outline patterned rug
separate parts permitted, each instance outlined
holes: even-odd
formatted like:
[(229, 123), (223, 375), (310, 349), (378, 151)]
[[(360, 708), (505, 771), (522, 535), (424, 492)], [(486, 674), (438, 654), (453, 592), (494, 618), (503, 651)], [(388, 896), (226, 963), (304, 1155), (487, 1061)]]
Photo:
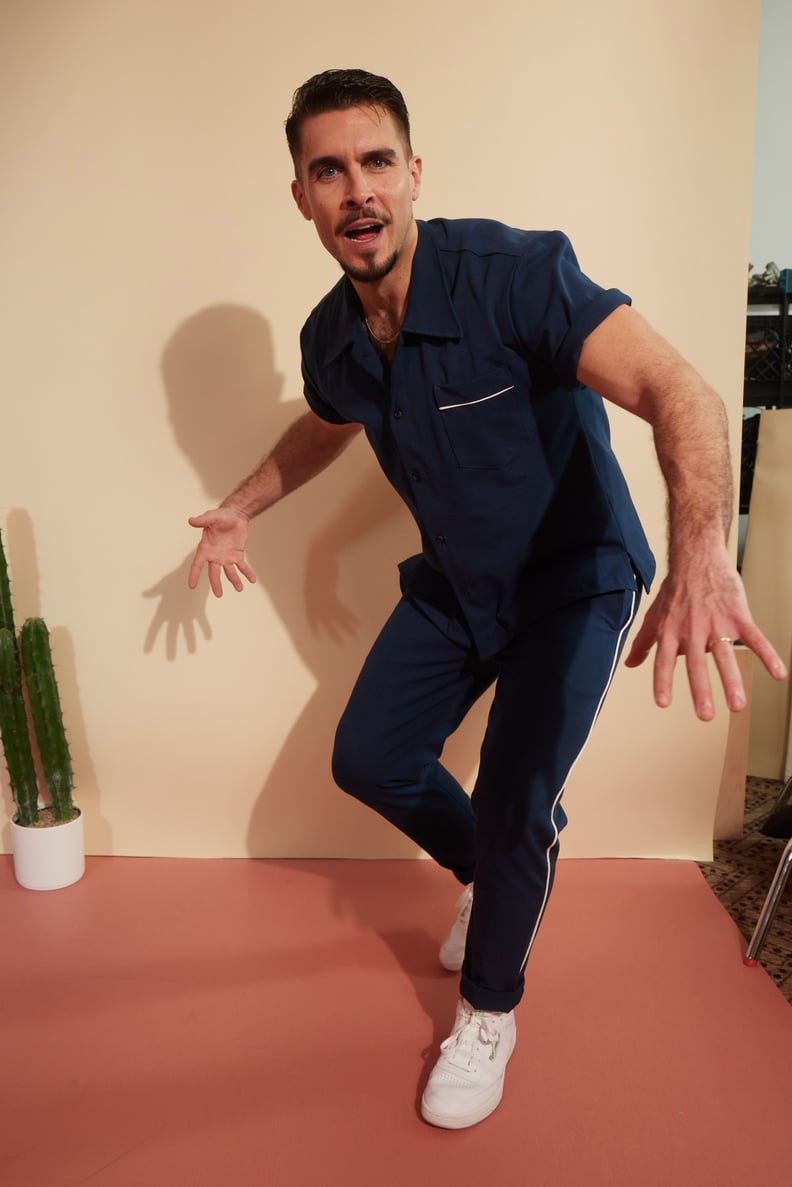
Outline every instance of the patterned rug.
[[(713, 863), (699, 863), (708, 884), (737, 924), (747, 942), (752, 934), (785, 846), (785, 841), (764, 836), (759, 830), (770, 814), (784, 787), (784, 782), (749, 776), (746, 786), (745, 819), (743, 834), (739, 839), (715, 841)], [(760, 955), (760, 962), (792, 1004), (792, 879), (790, 879), (780, 901)]]

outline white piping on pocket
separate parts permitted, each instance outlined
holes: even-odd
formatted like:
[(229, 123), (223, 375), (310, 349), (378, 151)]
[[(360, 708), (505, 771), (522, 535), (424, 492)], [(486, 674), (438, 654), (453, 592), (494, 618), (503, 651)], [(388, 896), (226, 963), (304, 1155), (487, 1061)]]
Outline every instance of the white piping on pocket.
[(490, 400), (498, 396), (514, 389), (514, 384), (509, 386), (487, 396), (465, 402), (448, 404), (443, 406), (438, 406), (438, 410), (442, 411), (454, 409), (473, 405)]

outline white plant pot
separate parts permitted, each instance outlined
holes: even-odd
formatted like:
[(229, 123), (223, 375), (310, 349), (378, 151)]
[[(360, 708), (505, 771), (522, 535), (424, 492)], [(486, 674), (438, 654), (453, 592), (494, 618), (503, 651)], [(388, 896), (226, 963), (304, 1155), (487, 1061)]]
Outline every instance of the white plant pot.
[(24, 827), (19, 825), (15, 819), (11, 821), (12, 842), (15, 878), (22, 887), (33, 890), (55, 890), (71, 885), (81, 878), (85, 869), (83, 817), (80, 811), (72, 821), (48, 827)]

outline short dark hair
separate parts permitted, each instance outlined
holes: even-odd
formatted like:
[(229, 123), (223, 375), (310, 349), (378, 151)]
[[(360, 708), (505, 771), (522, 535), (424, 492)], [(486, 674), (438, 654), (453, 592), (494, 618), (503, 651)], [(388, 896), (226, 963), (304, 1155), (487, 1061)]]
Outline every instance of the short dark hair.
[(300, 134), (305, 119), (326, 112), (364, 106), (376, 106), (384, 108), (392, 115), (404, 139), (408, 154), (412, 155), (408, 110), (401, 92), (386, 78), (361, 69), (332, 69), (313, 76), (294, 92), (291, 111), (285, 123), (286, 136), (291, 155), (296, 168), (300, 150)]

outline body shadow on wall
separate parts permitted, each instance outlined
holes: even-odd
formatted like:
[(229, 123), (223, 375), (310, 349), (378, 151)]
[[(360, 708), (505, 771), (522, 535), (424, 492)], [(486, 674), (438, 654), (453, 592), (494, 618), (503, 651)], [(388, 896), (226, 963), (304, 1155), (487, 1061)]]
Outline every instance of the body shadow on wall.
[[(399, 597), (397, 562), (418, 549), (417, 529), (383, 476), (362, 437), (327, 471), (257, 519), (249, 532), (248, 557), (259, 580), (245, 589), (245, 598), (265, 594), (281, 619), (300, 658), (317, 683), (274, 759), (262, 750), (262, 766), (270, 770), (254, 807), (247, 831), (247, 849), (252, 856), (415, 857), (416, 847), (389, 825), (337, 790), (331, 778), (330, 759), (335, 725), (374, 637)], [(175, 438), (199, 477), (212, 505), (220, 501), (257, 463), (292, 421), (306, 410), (301, 400), (282, 402), (283, 377), (275, 370), (272, 336), (268, 322), (253, 309), (225, 305), (202, 310), (177, 328), (162, 354), (162, 373)], [(208, 607), (211, 597), (205, 573), (196, 591), (186, 588), (192, 550), (179, 567), (144, 593), (157, 602), (143, 648), (149, 653), (163, 634), (168, 658), (176, 659), (181, 649), (192, 651), (212, 638)], [(490, 698), (484, 698), (446, 746), (445, 762), (466, 783), (476, 766)], [(266, 656), (264, 624), (258, 648)]]

